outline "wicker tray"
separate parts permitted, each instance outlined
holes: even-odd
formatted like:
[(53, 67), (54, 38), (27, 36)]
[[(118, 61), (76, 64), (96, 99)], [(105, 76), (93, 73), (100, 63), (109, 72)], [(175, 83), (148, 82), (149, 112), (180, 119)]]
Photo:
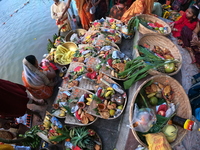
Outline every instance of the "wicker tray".
[[(88, 124), (84, 124), (80, 122), (77, 118), (68, 114), (66, 114), (65, 121), (66, 124), (74, 125), (85, 126), (90, 125), (96, 121), (97, 119), (97, 117), (95, 117), (94, 121), (89, 122)], [(84, 94), (86, 93), (90, 94), (94, 94), (93, 93), (84, 89), (77, 87), (73, 87), (70, 98), (68, 99), (72, 99), (79, 98)], [(77, 104), (70, 104), (70, 106), (71, 108)], [(87, 108), (87, 105), (84, 109), (86, 112), (88, 107)], [(64, 90), (66, 89), (62, 89), (60, 90)]]
[(77, 35), (79, 36), (83, 35), (88, 31), (84, 29), (74, 29), (76, 30), (72, 30), (66, 34), (65, 39), (66, 41), (70, 41), (71, 36), (75, 33), (79, 34)]
[(167, 23), (160, 19), (154, 16), (145, 14), (142, 14), (137, 17), (140, 18), (141, 18), (148, 21), (156, 22), (163, 25), (165, 27), (167, 27), (167, 32), (165, 33), (158, 33), (154, 31), (147, 28), (140, 23), (139, 26), (139, 32), (143, 34), (154, 33), (155, 33), (167, 36), (168, 35), (171, 33), (171, 29), (169, 25)]
[[(94, 90), (95, 83), (93, 82), (91, 82), (87, 80), (81, 79), (79, 82), (78, 87), (88, 90)], [(83, 63), (77, 62), (73, 62), (71, 63), (70, 64), (70, 65), (66, 74), (64, 78), (66, 78), (70, 73), (72, 71), (78, 66), (85, 66), (85, 64)], [(68, 87), (69, 81), (66, 79), (64, 79), (62, 84), (62, 88), (67, 89), (68, 89)]]
[[(72, 51), (76, 51), (77, 49), (77, 45), (75, 43), (71, 42), (67, 42), (61, 45), (63, 46), (69, 50)], [(54, 55), (54, 61), (59, 64), (62, 65), (66, 65), (69, 63), (64, 64), (62, 63), (58, 60), (56, 60), (56, 55)], [(56, 53), (56, 52), (55, 51), (55, 53)]]
[[(100, 149), (98, 150), (102, 150), (103, 148), (102, 149), (103, 145), (102, 141), (98, 133), (94, 130), (87, 127), (88, 131), (89, 129), (94, 131), (96, 133), (92, 136), (91, 137), (93, 140), (94, 138), (95, 144), (96, 144), (100, 145)], [(63, 150), (65, 150), (66, 149), (65, 142), (64, 140), (63, 145)], [(73, 127), (69, 129), (69, 130), (73, 128), (77, 128), (78, 127)], [(71, 150), (71, 149), (70, 148), (70, 150)]]
[[(152, 76), (152, 77), (146, 80), (140, 85), (135, 93), (131, 102), (129, 113), (129, 121), (132, 128), (132, 132), (138, 142), (142, 145), (146, 147), (147, 147), (147, 145), (141, 141), (136, 132), (133, 128), (132, 124), (132, 120), (133, 116), (134, 108), (135, 101), (142, 87), (147, 83), (152, 80), (155, 82), (158, 82), (165, 85), (170, 85), (173, 91), (175, 91), (173, 101), (175, 105), (178, 104), (179, 104), (178, 109), (177, 107), (176, 115), (181, 117), (183, 118), (187, 118), (191, 119), (192, 115), (190, 103), (188, 98), (183, 88), (176, 80), (169, 76), (165, 75), (155, 75), (157, 76)], [(178, 128), (178, 132), (176, 140), (172, 143), (170, 143), (172, 147), (173, 147), (181, 142), (184, 137), (187, 133), (188, 131), (184, 129), (181, 127), (177, 126)]]
[[(177, 70), (171, 73), (166, 74), (171, 76), (176, 74), (180, 71), (182, 64), (182, 55), (181, 55), (179, 50), (175, 44), (169, 39), (161, 35), (151, 34), (147, 34), (145, 35), (138, 41), (138, 45), (141, 45), (146, 44), (150, 45), (150, 50), (151, 48), (152, 50), (153, 46), (158, 46), (169, 49), (174, 58), (180, 62), (180, 63), (177, 64), (178, 66)], [(151, 69), (148, 73), (151, 75), (154, 75), (161, 74), (161, 72), (159, 72), (156, 70)], [(164, 74), (163, 72), (162, 74)]]
[[(97, 101), (93, 100), (90, 105), (87, 111), (89, 113), (97, 117), (105, 119), (106, 118), (104, 118), (100, 115), (98, 115), (94, 109), (97, 107)], [(123, 107), (121, 111), (116, 117), (111, 117), (107, 119), (110, 120), (118, 118), (123, 112), (125, 108), (127, 101), (127, 96), (125, 92), (124, 92), (123, 96), (124, 98), (125, 96), (124, 101)], [(107, 76), (105, 75), (101, 78), (104, 78), (102, 79), (109, 83), (114, 83), (118, 85), (119, 87), (120, 85), (118, 84), (110, 78)], [(102, 83), (99, 83), (98, 87), (108, 87), (105, 83), (101, 82)]]

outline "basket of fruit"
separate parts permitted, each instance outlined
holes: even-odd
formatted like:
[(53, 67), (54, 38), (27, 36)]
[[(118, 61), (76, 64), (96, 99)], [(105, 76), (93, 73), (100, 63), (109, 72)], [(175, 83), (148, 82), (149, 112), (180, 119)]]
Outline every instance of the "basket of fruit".
[(145, 48), (145, 49), (155, 56), (154, 58), (159, 60), (164, 60), (165, 62), (170, 61), (176, 61), (173, 63), (168, 63), (155, 69), (151, 69), (147, 72), (152, 75), (154, 75), (164, 73), (171, 76), (176, 74), (180, 71), (182, 64), (182, 57), (177, 47), (172, 41), (165, 37), (161, 35), (149, 34), (145, 34), (138, 42), (138, 50), (140, 55), (144, 53), (140, 50)]
[(140, 34), (141, 32), (144, 36), (144, 34), (153, 33), (164, 35), (166, 36), (170, 34), (171, 33), (171, 29), (169, 25), (164, 21), (152, 15), (142, 14), (140, 15), (139, 15), (130, 19), (128, 23), (128, 29), (129, 31), (133, 30), (134, 26), (135, 27), (139, 30)]
[(53, 104), (54, 108), (52, 115), (54, 115), (60, 118), (65, 118), (65, 123), (73, 125), (81, 125), (79, 126), (89, 125), (95, 122), (97, 119), (96, 117), (87, 113), (87, 109), (88, 109), (90, 103), (89, 99), (93, 94), (93, 93), (84, 89), (77, 87), (73, 87), (70, 91), (68, 88), (68, 90), (61, 88), (60, 88), (58, 96), (57, 95), (57, 100), (55, 104)]
[(90, 106), (88, 108), (87, 112), (97, 117), (110, 120), (119, 117), (123, 112), (125, 108), (127, 101), (127, 96), (125, 92), (121, 87), (121, 86), (117, 84), (117, 83), (107, 76), (105, 75), (103, 75), (100, 79), (99, 84), (98, 84), (96, 89), (94, 89), (95, 94), (92, 95), (91, 100)]
[[(149, 145), (146, 137), (151, 134), (158, 133), (164, 134), (171, 147), (173, 147), (181, 142), (184, 137), (187, 133), (187, 130), (182, 128), (181, 126), (177, 126), (173, 124), (172, 118), (174, 114), (183, 118), (191, 118), (192, 116), (190, 103), (186, 93), (180, 84), (176, 80), (169, 76), (163, 74), (161, 75), (156, 75), (144, 81), (138, 88), (134, 95), (130, 106), (129, 115), (129, 120), (131, 129), (133, 134), (138, 142), (143, 146), (148, 147)], [(171, 128), (173, 131), (174, 137), (170, 139), (168, 135), (172, 135)], [(167, 128), (170, 126), (171, 129)]]

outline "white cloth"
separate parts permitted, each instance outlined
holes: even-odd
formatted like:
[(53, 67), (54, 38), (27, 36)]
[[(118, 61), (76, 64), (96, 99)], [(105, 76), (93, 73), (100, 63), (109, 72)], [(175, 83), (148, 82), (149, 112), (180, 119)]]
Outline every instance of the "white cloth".
[[(66, 4), (65, 2), (61, 1), (60, 1), (58, 5), (54, 4), (56, 3), (52, 4), (51, 9), (51, 15), (52, 19), (56, 19), (56, 20), (60, 17), (61, 17), (62, 14), (65, 8)], [(65, 18), (65, 17), (66, 16), (62, 17)], [(67, 17), (67, 14), (66, 15)]]

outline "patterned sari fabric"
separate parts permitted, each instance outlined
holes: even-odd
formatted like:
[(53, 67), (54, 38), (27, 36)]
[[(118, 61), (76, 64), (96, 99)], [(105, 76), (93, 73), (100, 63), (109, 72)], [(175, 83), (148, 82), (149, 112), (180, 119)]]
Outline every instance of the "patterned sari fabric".
[(75, 0), (76, 2), (77, 7), (79, 16), (81, 20), (82, 27), (87, 30), (88, 30), (90, 26), (90, 22), (94, 21), (93, 20), (93, 15), (89, 13), (91, 12), (88, 11), (88, 7), (92, 7), (92, 5), (87, 3), (86, 0)]
[(22, 85), (8, 81), (0, 79), (0, 118), (7, 117), (19, 117), (24, 115), (27, 109), (27, 104), (29, 100), (29, 99), (26, 92), (26, 88)]
[(44, 72), (41, 70), (40, 70), (31, 64), (25, 59), (23, 61), (23, 66), (24, 70), (22, 74), (22, 80), (24, 84), (24, 85), (27, 89), (32, 95), (34, 97), (37, 99), (46, 99), (50, 97), (53, 93), (53, 87), (54, 83), (52, 82), (46, 77), (45, 72)]
[(121, 8), (116, 5), (115, 5), (111, 8), (110, 12), (109, 17), (114, 18), (120, 20), (122, 16), (127, 9), (127, 7), (123, 7)]
[(32, 95), (34, 97), (37, 99), (46, 99), (50, 97), (51, 97), (51, 96), (53, 93), (53, 87), (51, 86), (44, 86), (46, 85), (35, 87), (31, 86), (26, 79), (24, 73), (22, 73), (22, 80), (24, 84), (24, 85), (26, 88)]
[(122, 22), (128, 22), (130, 18), (134, 17), (137, 14), (151, 14), (154, 2), (154, 0), (135, 0), (137, 1), (133, 2), (129, 9), (124, 13), (121, 19)]

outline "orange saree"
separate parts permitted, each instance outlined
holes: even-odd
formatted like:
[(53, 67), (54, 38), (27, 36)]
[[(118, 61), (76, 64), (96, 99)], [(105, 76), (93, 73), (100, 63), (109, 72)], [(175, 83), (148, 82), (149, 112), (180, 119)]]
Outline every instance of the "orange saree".
[(154, 0), (135, 0), (137, 1), (133, 2), (129, 9), (124, 13), (121, 19), (122, 22), (128, 22), (130, 18), (134, 17), (137, 14), (151, 14), (152, 8), (153, 8)]
[[(88, 30), (90, 26), (90, 22), (94, 21), (93, 20), (93, 15), (88, 12), (90, 11), (87, 11), (88, 5), (87, 0), (75, 0), (76, 2), (77, 7), (78, 9), (78, 13), (81, 20), (82, 27), (87, 30)], [(90, 3), (91, 7), (92, 7), (92, 6)]]
[(45, 86), (47, 85), (37, 86), (38, 87), (29, 84), (24, 74), (24, 71), (22, 74), (22, 79), (23, 83), (26, 88), (32, 95), (34, 97), (37, 99), (46, 99), (52, 96), (53, 92), (53, 86)]

